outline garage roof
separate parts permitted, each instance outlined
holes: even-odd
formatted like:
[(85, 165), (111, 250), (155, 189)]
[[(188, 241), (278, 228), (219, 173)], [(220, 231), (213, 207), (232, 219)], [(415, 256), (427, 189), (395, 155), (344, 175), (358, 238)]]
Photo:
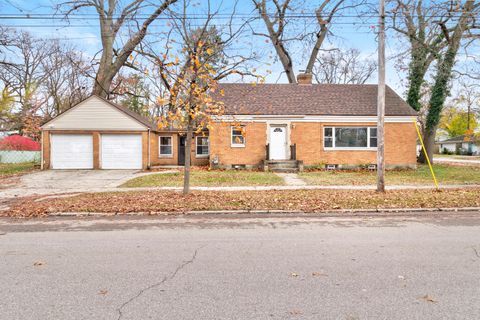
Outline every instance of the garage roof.
[(92, 95), (54, 118), (43, 125), (41, 129), (56, 130), (127, 130), (140, 131), (148, 129), (155, 130), (157, 129), (156, 125), (148, 119), (132, 111), (125, 107), (103, 98), (96, 95)]

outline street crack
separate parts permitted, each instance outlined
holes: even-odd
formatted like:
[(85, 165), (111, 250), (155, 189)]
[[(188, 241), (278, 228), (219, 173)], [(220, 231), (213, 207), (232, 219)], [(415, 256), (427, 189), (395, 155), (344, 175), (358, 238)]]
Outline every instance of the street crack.
[(477, 249), (476, 247), (472, 246), (472, 249), (477, 257), (478, 258), (480, 258), (480, 254)]
[(120, 320), (123, 316), (123, 309), (131, 303), (140, 297), (145, 293), (150, 290), (157, 288), (164, 284), (168, 281), (174, 279), (179, 272), (188, 265), (193, 263), (197, 256), (198, 251), (206, 246), (202, 246), (194, 250), (192, 258), (184, 262), (178, 266), (170, 276), (164, 276), (162, 280), (146, 287), (138, 291), (138, 293), (123, 303), (117, 310), (118, 315), (117, 320)]

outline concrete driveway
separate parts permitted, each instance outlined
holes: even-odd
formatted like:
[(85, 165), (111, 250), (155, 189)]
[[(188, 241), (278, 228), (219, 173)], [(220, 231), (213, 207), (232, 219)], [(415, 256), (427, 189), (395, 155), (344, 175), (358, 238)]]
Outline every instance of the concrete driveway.
[(21, 177), (19, 183), (11, 188), (0, 191), (0, 199), (5, 199), (21, 196), (28, 196), (38, 194), (52, 194), (78, 192), (88, 192), (107, 191), (120, 185), (130, 179), (147, 174), (147, 173), (136, 170), (46, 170), (25, 175)]

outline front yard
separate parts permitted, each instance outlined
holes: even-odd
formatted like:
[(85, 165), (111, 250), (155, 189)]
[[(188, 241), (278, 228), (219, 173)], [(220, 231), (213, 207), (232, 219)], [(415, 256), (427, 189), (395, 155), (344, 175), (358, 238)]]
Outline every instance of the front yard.
[(0, 179), (24, 173), (35, 170), (35, 163), (12, 163), (14, 164), (6, 163), (0, 163)]
[(119, 214), (131, 212), (141, 212), (147, 214), (153, 214), (161, 212), (168, 212), (176, 214), (194, 210), (285, 210), (309, 212), (321, 212), (326, 210), (345, 209), (414, 208), (480, 207), (480, 188), (452, 189), (439, 191), (431, 190), (403, 190), (389, 191), (383, 194), (370, 190), (302, 190), (222, 192), (200, 191), (184, 196), (179, 192), (169, 191), (152, 191), (144, 192), (136, 191), (109, 193), (100, 193), (84, 194), (66, 198), (51, 198), (40, 200), (38, 196), (25, 199), (17, 199), (8, 211), (0, 211), (0, 214), (13, 217), (38, 217), (58, 212), (101, 212), (115, 214)]
[[(192, 186), (212, 187), (235, 186), (256, 186), (283, 185), (284, 183), (283, 179), (276, 175), (270, 172), (248, 171), (235, 171), (233, 170), (225, 171), (192, 170), (190, 180)], [(183, 185), (183, 173), (181, 170), (180, 172), (151, 174), (133, 179), (126, 182), (120, 187), (179, 187)]]
[(440, 154), (435, 154), (433, 158), (434, 158), (435, 161), (435, 158), (447, 158), (459, 160), (480, 160), (480, 156), (474, 156), (458, 155)]
[[(298, 175), (310, 185), (374, 185), (376, 182), (376, 171), (338, 171), (317, 171), (303, 172)], [(456, 185), (467, 184), (480, 184), (480, 167), (464, 167), (444, 165), (434, 165), (434, 170), (439, 184), (444, 185), (452, 184)], [(419, 165), (417, 170), (395, 170), (386, 172), (386, 185), (434, 185), (429, 168), (425, 165)]]

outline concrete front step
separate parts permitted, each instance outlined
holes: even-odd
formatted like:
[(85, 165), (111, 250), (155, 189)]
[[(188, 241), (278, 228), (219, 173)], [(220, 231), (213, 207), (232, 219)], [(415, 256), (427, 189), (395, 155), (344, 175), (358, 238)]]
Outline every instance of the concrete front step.
[(292, 160), (265, 160), (264, 163), (264, 169), (268, 171), (279, 172), (295, 172), (302, 171), (303, 166), (303, 162), (302, 161)]
[(271, 168), (294, 168), (298, 167), (298, 162), (295, 160), (289, 160), (275, 161), (269, 160), (267, 163), (268, 167)]
[(272, 172), (281, 173), (297, 173), (299, 172), (299, 168), (270, 168), (268, 169)]

